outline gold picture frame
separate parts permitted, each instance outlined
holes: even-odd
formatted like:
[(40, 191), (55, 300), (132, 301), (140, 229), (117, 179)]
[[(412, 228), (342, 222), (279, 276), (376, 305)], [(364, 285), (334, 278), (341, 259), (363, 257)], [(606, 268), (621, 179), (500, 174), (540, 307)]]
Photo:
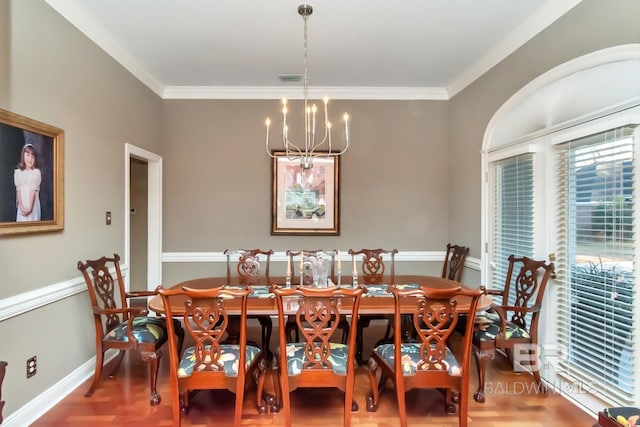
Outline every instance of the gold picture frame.
[(288, 158), (284, 152), (274, 152), (272, 167), (272, 220), (271, 235), (340, 235), (339, 218), (339, 182), (340, 162), (338, 156), (322, 156), (313, 158), (313, 167), (309, 169), (302, 169), (298, 158)]
[(5, 110), (0, 109), (0, 235), (23, 234), (59, 231), (64, 229), (64, 130)]

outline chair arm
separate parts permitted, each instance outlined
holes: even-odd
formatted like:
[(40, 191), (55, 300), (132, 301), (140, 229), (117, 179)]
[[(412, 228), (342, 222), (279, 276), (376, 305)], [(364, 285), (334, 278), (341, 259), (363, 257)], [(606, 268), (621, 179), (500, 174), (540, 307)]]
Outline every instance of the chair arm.
[(133, 291), (125, 293), (125, 298), (136, 298), (141, 297), (154, 296), (158, 295), (157, 291)]
[(506, 312), (510, 311), (514, 312), (525, 313), (533, 313), (538, 312), (541, 310), (541, 306), (537, 305), (533, 305), (535, 306), (527, 307), (505, 306), (501, 306), (502, 309)]
[(491, 295), (502, 296), (504, 292), (504, 290), (496, 289), (486, 289), (486, 294)]
[(145, 308), (141, 307), (112, 308), (108, 309), (104, 309), (94, 306), (93, 311), (94, 314), (102, 315), (123, 314), (127, 314), (131, 315), (131, 318), (136, 317), (145, 316), (149, 312)]

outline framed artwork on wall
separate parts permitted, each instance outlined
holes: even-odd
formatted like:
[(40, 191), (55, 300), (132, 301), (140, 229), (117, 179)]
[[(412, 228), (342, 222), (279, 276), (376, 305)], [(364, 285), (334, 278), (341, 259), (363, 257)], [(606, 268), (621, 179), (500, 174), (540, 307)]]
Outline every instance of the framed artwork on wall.
[(0, 109), (0, 235), (34, 233), (57, 231), (64, 230), (64, 153), (64, 130), (5, 110)]
[(274, 152), (272, 171), (272, 235), (340, 235), (339, 220), (339, 157), (335, 156), (313, 158), (313, 167), (306, 169), (302, 168), (299, 159), (288, 158), (284, 152)]

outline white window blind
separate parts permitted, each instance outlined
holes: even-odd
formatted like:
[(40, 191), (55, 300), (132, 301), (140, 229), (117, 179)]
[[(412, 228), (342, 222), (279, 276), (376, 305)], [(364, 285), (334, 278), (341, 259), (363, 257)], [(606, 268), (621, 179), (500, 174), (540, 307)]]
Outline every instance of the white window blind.
[(561, 364), (561, 374), (594, 388), (595, 393), (612, 405), (629, 406), (637, 404), (639, 370), (637, 349), (638, 325), (634, 323), (634, 309), (640, 302), (634, 260), (636, 241), (633, 226), (638, 201), (633, 199), (635, 181), (634, 128), (627, 126), (600, 133), (566, 143), (559, 147), (559, 180), (557, 199), (559, 203), (559, 240), (557, 274), (562, 285), (558, 303), (559, 341), (567, 349), (567, 357)]
[(504, 287), (508, 265), (508, 257), (513, 254), (517, 257), (527, 256), (532, 258), (534, 246), (534, 191), (533, 154), (527, 153), (494, 162), (492, 166), (492, 190), (493, 238), (491, 251), (492, 255), (492, 287), (500, 289)]

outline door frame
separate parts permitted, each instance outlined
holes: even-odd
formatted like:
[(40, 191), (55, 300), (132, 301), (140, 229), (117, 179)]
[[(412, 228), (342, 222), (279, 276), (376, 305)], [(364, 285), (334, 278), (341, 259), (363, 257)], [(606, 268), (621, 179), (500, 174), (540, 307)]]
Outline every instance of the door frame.
[[(162, 156), (125, 142), (125, 152), (124, 219), (124, 241), (125, 245), (124, 268), (129, 272), (131, 249), (130, 198), (130, 162), (132, 158), (146, 161), (148, 166), (148, 214), (147, 222), (148, 226), (147, 241), (147, 290), (154, 290), (162, 281)], [(125, 289), (129, 290), (129, 273), (125, 277)]]

